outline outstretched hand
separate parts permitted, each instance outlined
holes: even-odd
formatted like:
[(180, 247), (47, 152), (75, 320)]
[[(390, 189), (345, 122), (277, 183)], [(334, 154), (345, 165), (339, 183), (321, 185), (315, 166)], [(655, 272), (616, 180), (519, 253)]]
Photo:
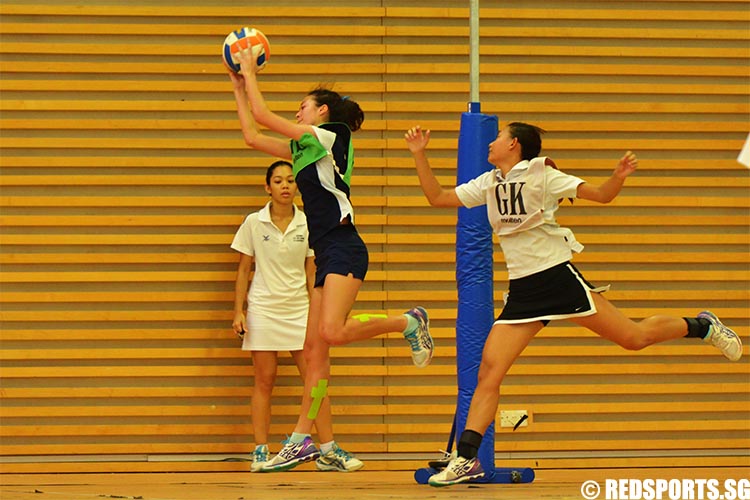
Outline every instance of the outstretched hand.
[(631, 151), (627, 151), (619, 161), (617, 166), (616, 166), (614, 174), (619, 177), (623, 179), (630, 175), (637, 169), (638, 165), (638, 160), (635, 154)]
[(425, 150), (430, 138), (430, 130), (423, 131), (419, 125), (418, 125), (407, 130), (404, 136), (408, 147), (411, 153), (417, 153)]

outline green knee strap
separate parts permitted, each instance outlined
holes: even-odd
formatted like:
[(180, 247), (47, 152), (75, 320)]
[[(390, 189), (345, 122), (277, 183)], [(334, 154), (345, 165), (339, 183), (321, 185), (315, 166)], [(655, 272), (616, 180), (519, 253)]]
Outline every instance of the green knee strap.
[(323, 400), (327, 394), (328, 379), (321, 379), (316, 386), (312, 388), (311, 393), (313, 400), (310, 408), (307, 415), (307, 418), (314, 420), (317, 416), (321, 406)]
[(355, 319), (356, 319), (363, 323), (369, 321), (374, 318), (383, 319), (384, 319), (388, 318), (388, 316), (384, 314), (374, 314), (364, 313), (357, 315), (351, 317)]

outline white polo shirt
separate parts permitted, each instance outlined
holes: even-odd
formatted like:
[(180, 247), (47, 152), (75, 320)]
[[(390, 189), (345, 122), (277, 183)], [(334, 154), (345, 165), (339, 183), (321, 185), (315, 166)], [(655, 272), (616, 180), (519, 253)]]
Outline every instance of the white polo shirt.
[(238, 230), (231, 245), (233, 249), (253, 257), (255, 261), (255, 272), (248, 293), (247, 301), (252, 310), (270, 316), (298, 317), (307, 312), (309, 300), (306, 284), (305, 259), (314, 255), (308, 244), (308, 234), (306, 216), (294, 205), (294, 216), (284, 234), (271, 222), (270, 201), (263, 209), (248, 216)]
[[(458, 186), (454, 189), (462, 204), (468, 208), (487, 204), (488, 218), (493, 229), (500, 238), (500, 242), (505, 258), (510, 279), (518, 279), (549, 268), (572, 259), (572, 251), (580, 252), (584, 247), (576, 241), (571, 230), (558, 226), (554, 215), (559, 206), (559, 199), (576, 198), (577, 188), (584, 180), (564, 173), (549, 166), (544, 169), (545, 183), (537, 185), (527, 182), (522, 186), (530, 166), (529, 161), (523, 160), (513, 167), (504, 178), (500, 169), (493, 169), (464, 184)], [(539, 194), (537, 190), (543, 190), (542, 224), (525, 230), (521, 229), (509, 234), (500, 234), (503, 226), (502, 218), (513, 218), (515, 214), (525, 208), (524, 199), (529, 200)]]

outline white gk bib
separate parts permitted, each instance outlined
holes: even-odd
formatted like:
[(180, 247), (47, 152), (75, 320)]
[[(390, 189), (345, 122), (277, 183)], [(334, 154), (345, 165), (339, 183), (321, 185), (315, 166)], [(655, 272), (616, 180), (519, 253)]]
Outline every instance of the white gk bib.
[(528, 230), (544, 223), (545, 177), (546, 173), (545, 156), (531, 159), (527, 170), (506, 180), (496, 174), (496, 183), (487, 192), (488, 213), (493, 230), (500, 236)]

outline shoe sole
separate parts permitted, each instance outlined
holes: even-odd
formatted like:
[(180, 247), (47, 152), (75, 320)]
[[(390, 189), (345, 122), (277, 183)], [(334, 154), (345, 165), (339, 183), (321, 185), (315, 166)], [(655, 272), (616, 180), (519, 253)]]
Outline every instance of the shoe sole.
[(318, 471), (325, 472), (353, 472), (361, 469), (364, 465), (363, 463), (353, 468), (347, 469), (342, 469), (336, 466), (322, 465), (316, 462), (316, 467)]
[(433, 482), (428, 480), (428, 485), (435, 487), (442, 487), (449, 486), (466, 482), (485, 477), (485, 472), (481, 473), (477, 474), (460, 478), (460, 480), (441, 482)]
[(292, 461), (276, 466), (262, 468), (259, 472), (283, 472), (292, 469), (301, 464), (315, 460), (320, 457), (320, 454), (313, 454), (306, 457), (300, 459), (296, 459)]

